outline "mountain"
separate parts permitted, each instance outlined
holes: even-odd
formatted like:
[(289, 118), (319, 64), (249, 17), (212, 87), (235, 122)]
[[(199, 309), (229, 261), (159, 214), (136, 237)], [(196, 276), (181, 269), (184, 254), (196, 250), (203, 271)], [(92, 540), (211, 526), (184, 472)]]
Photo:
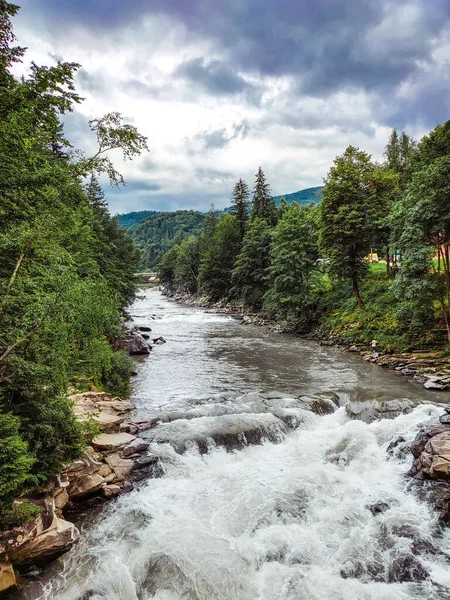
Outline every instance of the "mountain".
[(123, 227), (127, 229), (141, 222), (145, 219), (151, 216), (158, 214), (161, 211), (147, 210), (140, 211), (120, 214), (118, 216), (119, 224)]
[[(135, 241), (142, 254), (141, 269), (155, 269), (162, 255), (175, 244), (192, 235), (198, 235), (203, 230), (203, 222), (207, 213), (190, 210), (181, 210), (170, 212), (147, 211), (145, 210), (118, 215), (120, 225), (126, 228)], [(294, 193), (273, 197), (278, 206), (283, 196), (289, 204), (295, 201), (301, 205), (320, 202), (323, 188), (319, 186), (301, 190)], [(217, 211), (218, 215), (229, 212), (229, 207), (221, 211)]]
[(275, 196), (274, 199), (277, 205), (279, 205), (281, 198), (284, 197), (289, 204), (295, 201), (300, 205), (305, 205), (311, 203), (315, 204), (321, 201), (322, 196), (323, 186), (313, 187), (304, 189), (299, 191), (281, 196)]
[(129, 228), (129, 232), (135, 241), (142, 254), (141, 269), (155, 269), (162, 255), (176, 243), (180, 242), (191, 235), (199, 235), (203, 228), (203, 222), (208, 213), (190, 210), (179, 210), (174, 212), (162, 212), (154, 214), (137, 223)]

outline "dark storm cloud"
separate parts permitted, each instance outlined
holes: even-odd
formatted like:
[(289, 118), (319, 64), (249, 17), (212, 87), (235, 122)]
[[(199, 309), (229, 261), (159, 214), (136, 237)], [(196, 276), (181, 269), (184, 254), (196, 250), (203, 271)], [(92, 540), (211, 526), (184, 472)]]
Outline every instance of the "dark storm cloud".
[(200, 85), (208, 91), (215, 95), (224, 95), (240, 93), (247, 89), (253, 87), (249, 83), (221, 61), (215, 60), (208, 62), (202, 57), (198, 57), (182, 63), (175, 71), (175, 76), (180, 76), (189, 80), (196, 84)]
[[(434, 0), (428, 3), (421, 0), (319, 0), (313, 2), (306, 0), (238, 0), (227, 2), (207, 2), (203, 0), (131, 0), (126, 3), (116, 0), (37, 0), (31, 9), (51, 11), (56, 20), (69, 16), (87, 27), (106, 29), (120, 26), (141, 18), (146, 13), (171, 15), (182, 21), (190, 30), (217, 43), (233, 60), (233, 68), (225, 63), (197, 58), (180, 65), (178, 72), (205, 86), (212, 94), (234, 94), (246, 88), (246, 81), (236, 74), (236, 68), (273, 76), (288, 74), (297, 77), (303, 93), (322, 95), (341, 87), (354, 86), (370, 89), (380, 85), (389, 86), (405, 78), (416, 70), (418, 60), (428, 60), (433, 40), (448, 24), (450, 4), (447, 0)], [(378, 32), (379, 44), (389, 44), (389, 54), (378, 53), (376, 28), (392, 19), (392, 30)], [(410, 34), (401, 27), (409, 27), (408, 17), (416, 10), (421, 15)], [(372, 31), (376, 36), (368, 43)]]

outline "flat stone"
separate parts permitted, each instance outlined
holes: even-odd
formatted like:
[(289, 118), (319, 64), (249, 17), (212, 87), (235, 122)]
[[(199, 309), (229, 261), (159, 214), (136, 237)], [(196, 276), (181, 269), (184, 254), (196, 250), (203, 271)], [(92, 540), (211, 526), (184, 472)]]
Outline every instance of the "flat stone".
[(114, 415), (110, 414), (101, 413), (94, 417), (95, 422), (102, 430), (109, 431), (118, 431), (120, 426), (125, 420), (125, 416)]
[(14, 570), (12, 564), (8, 563), (0, 563), (0, 592), (10, 589), (16, 586), (16, 578)]
[(102, 401), (97, 404), (98, 408), (104, 413), (113, 415), (118, 414), (125, 414), (135, 409), (135, 405), (128, 401), (122, 401), (115, 400), (111, 401)]
[(97, 436), (93, 439), (92, 444), (95, 448), (102, 450), (118, 450), (123, 448), (123, 447), (136, 439), (136, 437), (130, 434), (126, 433), (120, 433), (110, 434), (104, 433)]
[(106, 457), (106, 461), (111, 468), (114, 472), (119, 480), (123, 480), (129, 476), (133, 468), (134, 462), (133, 460), (128, 459), (121, 457), (119, 453), (115, 453)]
[(133, 454), (143, 452), (147, 450), (150, 444), (146, 442), (140, 438), (137, 438), (131, 442), (131, 443), (124, 447), (122, 452), (124, 457), (129, 456)]

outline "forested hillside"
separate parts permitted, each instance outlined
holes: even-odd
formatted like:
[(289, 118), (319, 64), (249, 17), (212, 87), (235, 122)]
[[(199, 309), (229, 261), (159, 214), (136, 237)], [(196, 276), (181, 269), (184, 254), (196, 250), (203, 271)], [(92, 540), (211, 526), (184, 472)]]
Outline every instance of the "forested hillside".
[(305, 205), (311, 203), (315, 204), (319, 202), (322, 198), (323, 186), (316, 186), (318, 187), (307, 188), (293, 193), (287, 194), (283, 196), (274, 196), (274, 200), (277, 205), (279, 205), (282, 198), (284, 198), (290, 205), (293, 201), (300, 205)]
[(74, 76), (80, 65), (60, 61), (53, 67), (32, 65), (30, 73), (18, 81), (10, 70), (24, 56), (25, 50), (16, 46), (10, 20), (19, 8), (6, 2), (0, 3), (0, 417), (0, 523), (5, 526), (26, 520), (36, 509), (23, 503), (11, 509), (11, 501), (20, 494), (41, 487), (66, 464), (79, 457), (83, 450), (85, 429), (76, 420), (67, 396), (69, 387), (82, 390), (103, 389), (118, 395), (129, 392), (130, 357), (120, 349), (123, 335), (122, 310), (135, 296), (134, 274), (139, 264), (139, 254), (116, 218), (110, 218), (96, 175), (106, 173), (114, 185), (123, 181), (107, 154), (110, 149), (122, 150), (124, 158), (131, 158), (146, 149), (146, 140), (116, 112), (89, 122), (99, 149), (91, 158), (71, 146), (64, 133), (60, 118), (82, 101), (74, 88)]
[(175, 244), (178, 244), (191, 235), (199, 235), (203, 228), (203, 223), (206, 217), (206, 213), (190, 210), (179, 210), (181, 211), (159, 213), (149, 217), (140, 223), (131, 227), (129, 231), (141, 253), (141, 270), (155, 269), (163, 254)]
[[(364, 150), (351, 146), (336, 158), (327, 175), (320, 203), (301, 206), (282, 199), (277, 208), (263, 171), (259, 168), (251, 199), (247, 183), (241, 180), (235, 185), (231, 212), (219, 218), (211, 213), (208, 226), (200, 236), (192, 236), (174, 247), (163, 257), (160, 267), (161, 280), (169, 289), (208, 296), (211, 301), (222, 301), (249, 307), (265, 315), (289, 322), (300, 331), (320, 330), (323, 334), (350, 343), (368, 344), (375, 336), (384, 350), (400, 350), (410, 348), (443, 347), (450, 339), (450, 120), (443, 125), (439, 125), (418, 143), (406, 134), (394, 131), (387, 142), (383, 163), (376, 163)], [(374, 264), (367, 257), (376, 253), (381, 261)]]
[(129, 228), (141, 222), (147, 218), (154, 215), (158, 214), (159, 211), (151, 210), (140, 211), (120, 214), (117, 215), (120, 226), (125, 228)]

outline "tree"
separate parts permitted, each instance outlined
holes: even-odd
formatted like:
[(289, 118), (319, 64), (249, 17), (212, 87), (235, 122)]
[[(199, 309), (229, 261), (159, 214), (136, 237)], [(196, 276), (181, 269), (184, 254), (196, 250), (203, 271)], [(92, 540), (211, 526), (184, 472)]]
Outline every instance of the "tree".
[[(394, 216), (397, 221), (396, 231), (400, 233), (397, 241), (403, 252), (402, 269), (395, 286), (402, 298), (409, 297), (409, 304), (415, 303), (415, 311), (421, 314), (421, 320), (415, 319), (423, 325), (424, 314), (429, 313), (428, 325), (431, 317), (434, 297), (439, 303), (447, 332), (448, 341), (450, 342), (450, 155), (437, 158), (428, 166), (415, 173), (412, 181)], [(437, 249), (438, 265), (435, 269), (432, 259)]]
[(229, 294), (231, 286), (232, 269), (240, 246), (240, 232), (238, 223), (236, 217), (230, 215), (226, 215), (219, 220), (214, 233), (202, 253), (199, 271), (199, 285), (200, 289), (214, 300), (218, 300), (225, 297)]
[(270, 266), (268, 270), (267, 279), (268, 290), (264, 297), (264, 307), (276, 315), (293, 322), (308, 325), (312, 322), (315, 306), (315, 301), (313, 287), (317, 279), (318, 241), (318, 208), (310, 206), (300, 206), (296, 204), (284, 211), (272, 235), (272, 247), (270, 255)]
[(337, 157), (326, 178), (321, 205), (321, 218), (320, 245), (325, 257), (329, 260), (330, 275), (351, 279), (358, 308), (364, 307), (359, 288), (361, 280), (368, 270), (364, 258), (370, 248), (371, 229), (370, 208), (376, 197), (376, 187), (373, 182), (374, 168), (369, 154), (350, 145), (342, 156)]
[(98, 175), (104, 173), (108, 175), (111, 186), (118, 187), (125, 184), (123, 177), (115, 168), (113, 163), (107, 153), (113, 150), (121, 150), (124, 161), (140, 155), (144, 151), (148, 151), (147, 138), (138, 132), (136, 127), (123, 122), (123, 116), (117, 112), (111, 112), (101, 118), (90, 120), (89, 125), (92, 132), (96, 135), (98, 146), (96, 153), (92, 157), (86, 158), (82, 152), (77, 152), (78, 161), (75, 166), (74, 171), (76, 176)]
[(261, 308), (263, 296), (267, 289), (266, 280), (266, 271), (269, 265), (271, 234), (271, 230), (266, 221), (256, 216), (252, 221), (244, 238), (241, 252), (237, 257), (232, 274), (232, 295), (237, 298), (243, 300), (246, 305), (250, 305), (255, 309)]
[[(67, 395), (69, 386), (95, 387), (116, 393), (127, 388), (131, 368), (118, 348), (123, 337), (122, 310), (135, 294), (134, 274), (138, 255), (131, 241), (108, 212), (102, 198), (102, 191), (94, 181), (83, 188), (80, 174), (64, 149), (69, 147), (59, 118), (81, 100), (74, 87), (74, 75), (78, 67), (76, 63), (59, 62), (54, 67), (43, 67), (32, 64), (30, 74), (17, 81), (8, 70), (23, 52), (8, 46), (14, 38), (9, 18), (18, 8), (0, 0), (0, 257), (0, 427), (4, 453), (16, 473), (8, 482), (8, 465), (0, 470), (0, 520), (4, 518), (12, 496), (46, 482), (49, 476), (58, 474), (65, 464), (79, 457), (85, 446), (83, 429), (77, 421)], [(130, 156), (136, 148), (131, 142)], [(129, 140), (123, 137), (124, 150)]]
[(230, 214), (234, 215), (238, 222), (242, 241), (243, 240), (248, 224), (249, 216), (248, 211), (250, 203), (249, 200), (249, 189), (247, 183), (241, 179), (236, 184), (233, 191), (232, 202), (232, 207)]
[(191, 236), (182, 242), (178, 248), (174, 272), (174, 282), (177, 287), (190, 294), (195, 294), (198, 289), (198, 276), (200, 261), (200, 246), (199, 241), (195, 236)]
[(386, 167), (398, 175), (401, 188), (404, 189), (407, 184), (410, 180), (412, 175), (412, 171), (411, 164), (417, 145), (414, 139), (403, 131), (399, 137), (397, 130), (393, 129), (384, 153)]
[(253, 191), (253, 195), (251, 216), (252, 220), (258, 218), (265, 220), (268, 225), (273, 225), (276, 223), (277, 211), (276, 207), (270, 192), (270, 186), (266, 181), (265, 175), (261, 167), (259, 167), (256, 177), (255, 186)]

